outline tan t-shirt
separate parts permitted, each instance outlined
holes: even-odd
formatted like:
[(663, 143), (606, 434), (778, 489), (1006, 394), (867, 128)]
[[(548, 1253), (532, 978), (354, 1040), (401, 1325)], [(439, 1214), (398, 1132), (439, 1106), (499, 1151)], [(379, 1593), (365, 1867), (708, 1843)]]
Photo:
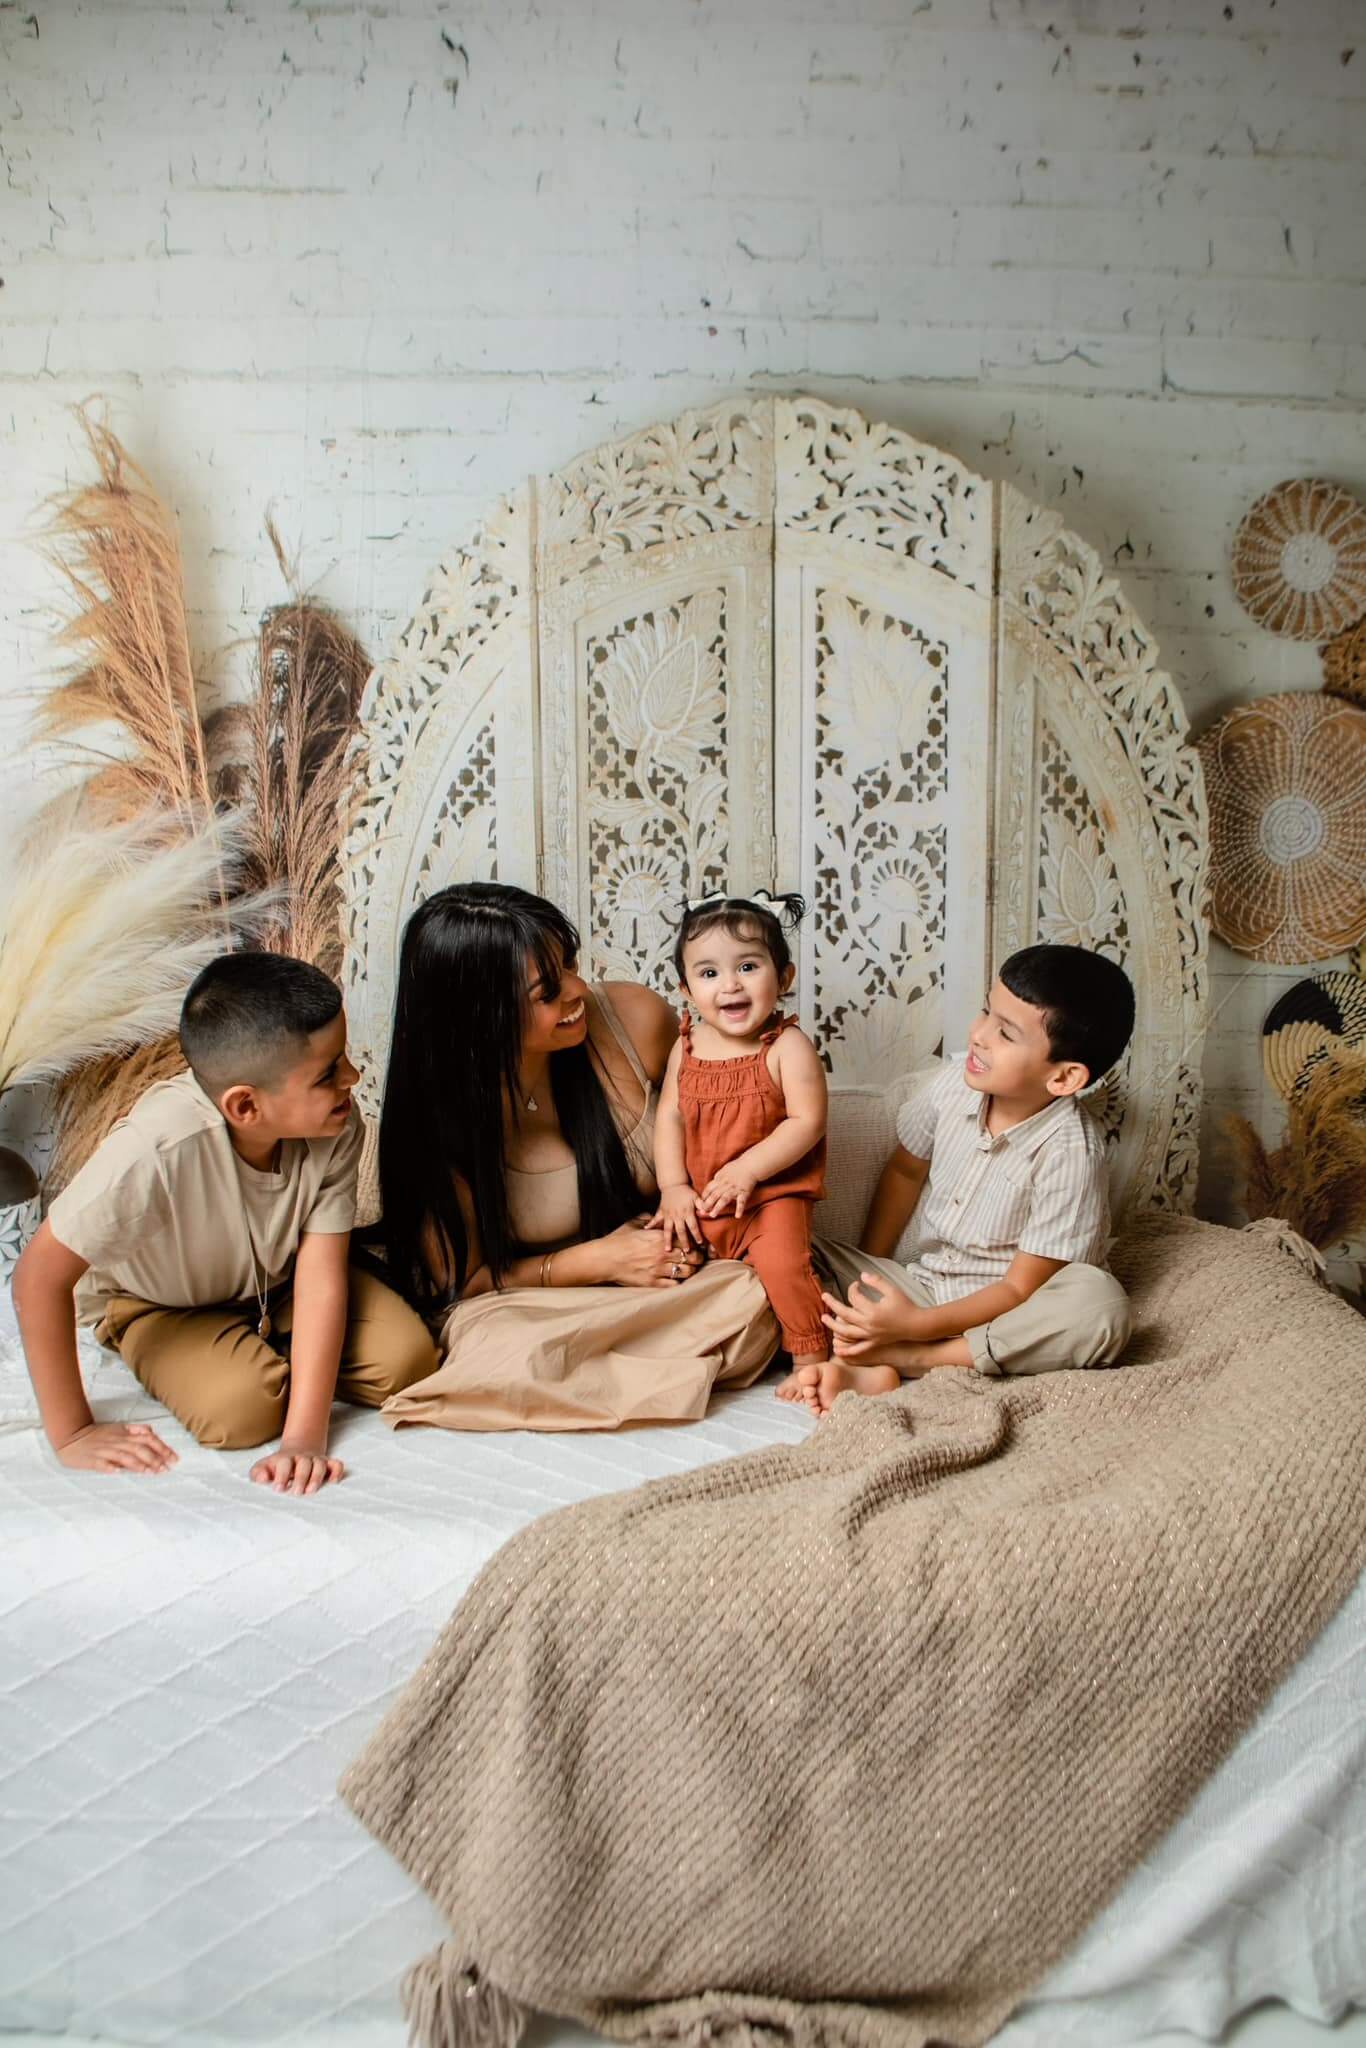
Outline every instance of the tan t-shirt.
[(172, 1308), (256, 1300), (259, 1291), (288, 1278), (302, 1233), (347, 1233), (354, 1223), (357, 1176), (365, 1126), (355, 1105), (338, 1138), (284, 1140), (276, 1172), (256, 1171), (238, 1156), (218, 1107), (188, 1073), (151, 1086), (51, 1205), (48, 1221), (56, 1239), (90, 1264), (75, 1290), (78, 1320), (97, 1324), (110, 1297), (126, 1294)]

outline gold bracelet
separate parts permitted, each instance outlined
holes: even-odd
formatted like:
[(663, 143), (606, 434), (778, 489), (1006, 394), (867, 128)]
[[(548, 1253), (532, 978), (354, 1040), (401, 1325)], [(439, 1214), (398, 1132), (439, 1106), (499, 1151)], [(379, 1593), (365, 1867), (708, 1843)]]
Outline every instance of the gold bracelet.
[(543, 1255), (540, 1268), (540, 1285), (543, 1289), (550, 1284), (549, 1278), (551, 1263), (555, 1254), (554, 1249)]

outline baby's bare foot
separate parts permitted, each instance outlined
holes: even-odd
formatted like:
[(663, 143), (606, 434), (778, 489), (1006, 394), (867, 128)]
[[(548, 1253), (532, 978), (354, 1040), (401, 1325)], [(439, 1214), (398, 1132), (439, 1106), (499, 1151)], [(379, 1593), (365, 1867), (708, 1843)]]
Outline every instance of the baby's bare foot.
[(798, 1394), (812, 1414), (818, 1419), (822, 1412), (820, 1404), (820, 1383), (824, 1365), (813, 1363), (796, 1369), (793, 1377), (797, 1383)]
[(803, 1389), (800, 1383), (798, 1372), (794, 1370), (778, 1384), (775, 1390), (776, 1398), (790, 1402), (800, 1402), (803, 1398)]
[(851, 1365), (835, 1360), (820, 1368), (818, 1377), (816, 1411), (823, 1420), (840, 1392), (851, 1391), (865, 1395), (879, 1395), (895, 1390), (901, 1383), (901, 1377), (895, 1367), (888, 1365)]

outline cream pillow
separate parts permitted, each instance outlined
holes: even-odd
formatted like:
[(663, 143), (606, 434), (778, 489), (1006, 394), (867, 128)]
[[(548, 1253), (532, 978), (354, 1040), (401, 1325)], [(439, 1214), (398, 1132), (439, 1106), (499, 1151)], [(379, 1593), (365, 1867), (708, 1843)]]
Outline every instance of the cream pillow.
[[(829, 1094), (827, 1196), (816, 1208), (813, 1223), (817, 1235), (857, 1243), (878, 1177), (897, 1142), (896, 1115), (902, 1104), (936, 1079), (943, 1063), (935, 1059), (883, 1086), (832, 1084)], [(910, 1259), (918, 1238), (913, 1217), (897, 1248), (897, 1258)]]

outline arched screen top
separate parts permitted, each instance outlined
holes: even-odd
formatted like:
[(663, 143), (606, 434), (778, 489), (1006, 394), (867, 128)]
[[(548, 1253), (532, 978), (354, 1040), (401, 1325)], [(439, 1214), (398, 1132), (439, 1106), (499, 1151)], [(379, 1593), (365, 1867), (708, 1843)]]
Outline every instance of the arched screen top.
[(897, 429), (812, 399), (756, 397), (693, 412), (595, 450), (503, 499), (467, 543), (447, 556), (367, 691), (346, 857), (348, 997), (357, 1047), (369, 1056), (371, 1102), (386, 1049), (400, 930), (415, 903), (450, 880), (496, 876), (550, 893), (580, 924), (590, 973), (670, 984), (671, 920), (682, 897), (714, 888), (800, 887), (812, 906), (802, 934), (797, 1003), (837, 1083), (885, 1083), (962, 1036), (994, 963), (1034, 938), (1088, 944), (1123, 962), (1136, 986), (1139, 1022), (1129, 1057), (1100, 1098), (1120, 1201), (1188, 1208), (1194, 1193), (1207, 944), (1200, 909), (1208, 834), (1197, 758), (1153, 641), (1093, 551), (1054, 515)]

